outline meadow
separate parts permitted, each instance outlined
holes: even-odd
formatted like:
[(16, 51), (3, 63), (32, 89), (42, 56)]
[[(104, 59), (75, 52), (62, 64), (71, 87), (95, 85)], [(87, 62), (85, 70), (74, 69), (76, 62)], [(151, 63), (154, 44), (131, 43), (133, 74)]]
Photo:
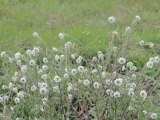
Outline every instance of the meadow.
[(148, 0), (143, 1), (139, 0), (116, 0), (118, 1), (100, 0), (96, 1), (90, 0), (32, 0), (28, 1), (24, 0), (0, 0), (0, 51), (1, 55), (0, 60), (0, 119), (7, 120), (145, 120), (160, 119), (159, 89), (160, 69), (160, 60), (159, 56), (160, 52), (160, 1), (156, 0), (152, 1)]

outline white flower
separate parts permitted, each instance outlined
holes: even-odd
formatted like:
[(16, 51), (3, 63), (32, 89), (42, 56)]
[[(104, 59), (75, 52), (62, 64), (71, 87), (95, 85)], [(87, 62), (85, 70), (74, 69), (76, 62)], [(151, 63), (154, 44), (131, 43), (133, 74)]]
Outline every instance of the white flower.
[(9, 89), (8, 88), (8, 86), (6, 85), (2, 85), (2, 89), (5, 90)]
[(71, 48), (72, 44), (71, 42), (67, 42), (66, 44), (65, 42), (65, 48), (67, 49)]
[(37, 73), (40, 75), (44, 72), (43, 71), (42, 69), (39, 69)]
[(39, 34), (37, 32), (33, 32), (33, 37), (39, 37)]
[(122, 85), (123, 79), (122, 78), (118, 78), (114, 81), (115, 85), (120, 86)]
[(55, 58), (56, 62), (60, 62), (61, 59), (59, 55), (55, 55)]
[(83, 81), (83, 84), (86, 86), (88, 86), (90, 83), (91, 82), (87, 79)]
[(131, 86), (131, 88), (136, 88), (137, 85), (134, 83), (132, 83)]
[(76, 61), (78, 64), (81, 64), (83, 60), (84, 59), (80, 56), (79, 56)]
[(151, 119), (157, 119), (157, 114), (155, 113), (151, 113), (151, 117), (150, 115)]
[(48, 76), (47, 74), (43, 74), (41, 77), (41, 79), (45, 80), (49, 77)]
[(131, 33), (131, 28), (130, 27), (126, 27), (125, 30), (125, 31), (129, 33), (130, 31)]
[(108, 79), (105, 80), (106, 84), (106, 85), (110, 85), (112, 82), (112, 80)]
[(147, 92), (143, 90), (140, 92), (140, 96), (145, 100), (147, 97)]
[(125, 66), (122, 66), (122, 70), (123, 72), (127, 69), (126, 68)]
[(104, 54), (99, 54), (98, 57), (99, 60), (104, 61)]
[(133, 63), (131, 62), (127, 62), (126, 66), (129, 68), (131, 68), (133, 65)]
[(68, 94), (68, 99), (71, 100), (72, 100), (73, 97), (72, 94)]
[(153, 62), (149, 62), (151, 61), (147, 62), (146, 67), (148, 68), (152, 68), (153, 66)]
[(137, 68), (136, 66), (132, 66), (131, 68), (130, 66), (130, 70), (134, 72), (138, 69)]
[(73, 88), (72, 86), (68, 86), (67, 89), (68, 93), (69, 92), (74, 89)]
[(93, 69), (91, 73), (94, 74), (98, 72), (97, 69), (94, 69), (94, 71)]
[(76, 54), (71, 54), (71, 58), (74, 59), (76, 58)]
[(18, 89), (15, 87), (14, 88), (13, 86), (12, 91), (16, 93), (18, 92)]
[(20, 103), (20, 100), (17, 96), (14, 100), (16, 104)]
[(107, 73), (103, 71), (101, 74), (102, 76), (102, 78), (106, 78), (107, 74)]
[(111, 23), (115, 23), (115, 21), (116, 21), (114, 16), (110, 16), (109, 18), (108, 16), (108, 22)]
[(126, 59), (122, 57), (121, 56), (118, 60), (118, 63), (121, 64), (125, 64), (126, 63)]
[(56, 75), (54, 78), (54, 81), (57, 83), (61, 82), (61, 78), (60, 77)]
[(41, 87), (39, 90), (40, 94), (46, 94), (48, 91), (45, 87)]
[(1, 53), (1, 57), (6, 57), (7, 55), (5, 51), (2, 51)]
[(118, 92), (114, 92), (113, 96), (116, 98), (120, 97), (120, 93)]
[(12, 89), (14, 85), (11, 81), (8, 85), (8, 88), (11, 89)]
[(30, 56), (32, 55), (32, 50), (28, 49), (26, 52), (27, 55)]
[(136, 74), (132, 74), (132, 79), (135, 80), (136, 80), (136, 76), (137, 78)]
[(55, 52), (59, 51), (58, 50), (58, 49), (54, 47), (51, 49)]
[(65, 37), (65, 33), (59, 33), (58, 35), (59, 39), (63, 40)]
[(155, 61), (155, 63), (159, 63), (160, 61), (160, 60), (159, 56), (155, 56), (157, 57), (154, 57)]
[(47, 65), (43, 65), (42, 68), (44, 71), (48, 70), (48, 66)]
[(27, 80), (26, 79), (25, 77), (22, 77), (20, 80), (21, 83), (25, 84)]
[(29, 63), (29, 65), (32, 67), (36, 65), (34, 64), (36, 64), (34, 60), (30, 60)]
[(20, 91), (17, 93), (17, 97), (21, 99), (25, 98), (24, 97), (24, 91)]
[(145, 116), (147, 113), (147, 111), (144, 110), (143, 113)]
[(106, 90), (106, 94), (112, 96), (114, 92), (112, 91), (114, 90), (108, 89)]
[(40, 51), (38, 47), (34, 47), (33, 50), (35, 53), (36, 54), (38, 54)]
[(21, 60), (18, 60), (16, 61), (17, 65), (21, 66), (21, 62), (22, 64)]
[(48, 86), (48, 84), (44, 82), (38, 82), (38, 87), (40, 88), (44, 87), (42, 88), (47, 88)]
[(135, 21), (138, 22), (141, 20), (140, 16), (138, 15), (135, 16)]
[(99, 85), (100, 86), (98, 82), (94, 82), (93, 85), (94, 89), (99, 89)]
[(31, 89), (32, 92), (36, 90), (37, 88), (34, 84), (33, 86), (32, 84)]
[(77, 74), (77, 70), (76, 69), (72, 69), (71, 72), (72, 75), (76, 75)]
[(48, 60), (45, 56), (43, 59), (43, 63), (46, 63), (44, 64), (48, 63)]
[(145, 43), (142, 39), (139, 43), (140, 46), (143, 47)]
[(70, 77), (69, 76), (66, 72), (64, 75), (64, 79), (65, 77), (66, 79)]
[(19, 52), (15, 53), (15, 58), (16, 60), (20, 59), (21, 55), (21, 54), (22, 53)]
[(98, 58), (97, 60), (97, 57), (93, 57), (92, 60), (93, 62), (97, 62)]
[(54, 92), (59, 92), (60, 90), (59, 91), (59, 86), (54, 86), (53, 89)]
[(85, 72), (84, 71), (84, 67), (82, 66), (78, 66), (78, 71), (81, 73)]
[(26, 65), (22, 65), (21, 67), (21, 71), (24, 75), (27, 71), (27, 66)]

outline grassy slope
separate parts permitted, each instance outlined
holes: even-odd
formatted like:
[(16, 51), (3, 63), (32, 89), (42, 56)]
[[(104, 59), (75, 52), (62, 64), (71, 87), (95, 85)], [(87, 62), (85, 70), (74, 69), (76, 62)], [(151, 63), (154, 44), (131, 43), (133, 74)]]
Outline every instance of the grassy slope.
[[(107, 0), (99, 0), (95, 2), (92, 0), (42, 0), (28, 0), (30, 1), (22, 0), (1, 0), (0, 3), (0, 50), (12, 50), (16, 51), (33, 45), (39, 42), (32, 37), (32, 32), (37, 31), (45, 40), (49, 46), (59, 46), (64, 44), (67, 40), (62, 41), (58, 40), (57, 34), (60, 32), (68, 33), (74, 37), (71, 39), (67, 39), (78, 43), (82, 43), (80, 49), (83, 53), (94, 54), (98, 50), (102, 50), (106, 49), (108, 41), (110, 38), (108, 33), (118, 28), (116, 26), (108, 25), (107, 20), (108, 16), (115, 15), (118, 21), (118, 25), (123, 31), (127, 25), (129, 27), (135, 15), (140, 15), (142, 19), (142, 23), (135, 28), (134, 37), (131, 38), (132, 41), (138, 41), (142, 39), (145, 41), (151, 41), (155, 43), (160, 43), (160, 21), (159, 23), (160, 15), (160, 9), (159, 11), (160, 4), (159, 0), (150, 1), (152, 0), (117, 0), (113, 1)], [(142, 61), (149, 52), (142, 49), (136, 48), (139, 50), (131, 50), (130, 53), (131, 59), (132, 56), (138, 60)], [(86, 33), (90, 33), (87, 36)], [(143, 56), (140, 58), (137, 56)]]

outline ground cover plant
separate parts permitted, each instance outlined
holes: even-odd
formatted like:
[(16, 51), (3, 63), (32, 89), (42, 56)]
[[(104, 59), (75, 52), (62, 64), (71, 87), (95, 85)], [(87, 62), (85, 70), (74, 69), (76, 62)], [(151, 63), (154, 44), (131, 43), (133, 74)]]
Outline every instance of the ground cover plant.
[[(160, 70), (159, 65), (160, 60), (159, 56), (155, 54), (144, 63), (143, 67), (136, 66), (133, 61), (129, 61), (126, 51), (130, 49), (130, 37), (132, 34), (132, 29), (127, 26), (123, 32), (117, 31), (113, 31), (111, 34), (111, 39), (108, 44), (109, 45), (105, 52), (97, 51), (97, 54), (90, 59), (84, 56), (81, 56), (75, 43), (69, 41), (64, 44), (64, 47), (57, 48), (53, 47), (52, 49), (48, 47), (44, 39), (36, 32), (33, 33), (33, 37), (39, 41), (43, 46), (43, 47), (36, 46), (33, 48), (28, 49), (24, 52), (8, 53), (4, 51), (1, 52), (1, 92), (0, 96), (1, 110), (1, 118), (6, 119), (15, 119), (17, 120), (22, 119), (26, 120), (30, 119), (61, 120), (61, 119), (68, 120), (130, 120), (144, 120), (159, 119), (158, 113), (160, 112), (159, 105), (159, 94), (154, 91), (159, 85)], [(140, 41), (132, 46), (153, 49), (155, 45), (151, 42)], [(69, 34), (59, 33), (59, 39), (63, 40), (71, 37)], [(133, 19), (133, 24), (139, 24), (141, 19), (138, 15)], [(116, 21), (114, 16), (108, 17), (108, 22), (113, 25)]]

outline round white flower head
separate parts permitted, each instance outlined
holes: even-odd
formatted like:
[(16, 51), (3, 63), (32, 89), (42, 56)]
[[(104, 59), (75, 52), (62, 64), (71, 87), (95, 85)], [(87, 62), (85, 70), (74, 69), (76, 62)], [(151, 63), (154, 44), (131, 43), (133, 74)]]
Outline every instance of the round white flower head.
[(104, 61), (104, 54), (99, 54), (98, 57), (99, 60)]
[(137, 85), (134, 83), (132, 83), (131, 86), (131, 88), (134, 88), (132, 89), (136, 88)]
[(1, 52), (1, 57), (6, 57), (7, 55), (8, 54), (4, 51)]
[(136, 66), (132, 66), (131, 68), (130, 66), (130, 70), (134, 72), (138, 69), (137, 68)]
[(92, 60), (93, 62), (97, 62), (98, 61), (97, 57), (93, 57)]
[(68, 42), (66, 43), (65, 44), (65, 48), (67, 49), (71, 48), (72, 44), (72, 42)]
[(13, 92), (17, 93), (18, 91), (17, 87), (13, 87), (12, 90)]
[(20, 103), (20, 100), (17, 96), (14, 100), (16, 104)]
[(131, 62), (127, 62), (126, 66), (129, 68), (131, 68), (133, 65), (133, 63)]
[(41, 87), (39, 90), (40, 94), (46, 94), (48, 92), (46, 88), (45, 87)]
[(114, 90), (108, 89), (107, 88), (106, 93), (107, 95), (112, 96), (114, 92), (112, 91)]
[(94, 82), (93, 85), (94, 89), (99, 89), (100, 84), (98, 82)]
[(13, 75), (12, 80), (13, 81), (15, 81), (13, 82), (17, 81), (17, 77), (14, 77)]
[(154, 57), (155, 63), (159, 63), (160, 61), (160, 60), (159, 56), (155, 56), (157, 57)]
[(63, 40), (65, 37), (65, 33), (59, 33), (58, 36), (60, 40)]
[(38, 32), (33, 32), (33, 37), (39, 37), (39, 36)]
[(72, 86), (68, 86), (67, 89), (68, 93), (69, 92), (73, 90), (73, 87)]
[(118, 60), (118, 63), (121, 64), (125, 64), (126, 63), (126, 59), (122, 57), (121, 56)]
[(78, 66), (78, 71), (81, 73), (85, 72), (84, 71), (84, 67), (82, 66)]
[(55, 55), (55, 58), (56, 62), (60, 62), (61, 59), (59, 55)]
[(27, 55), (30, 56), (32, 55), (32, 50), (28, 49), (26, 52)]
[(145, 116), (147, 113), (147, 111), (144, 110), (143, 113)]
[(54, 47), (51, 49), (55, 52), (59, 51), (58, 50), (58, 49)]
[(95, 70), (91, 70), (93, 71), (90, 73), (95, 74), (98, 72), (97, 69), (93, 69)]
[(24, 93), (25, 95), (24, 91), (19, 91), (17, 94), (17, 96), (18, 98), (23, 99), (24, 97)]
[(70, 77), (69, 76), (66, 72), (64, 75), (64, 79), (65, 77), (66, 79)]
[(150, 42), (147, 44), (149, 44), (149, 48), (153, 48), (154, 47), (154, 43)]
[(83, 60), (84, 59), (80, 56), (79, 56), (76, 61), (76, 63), (81, 64)]
[(120, 97), (120, 93), (118, 92), (114, 92), (113, 96), (116, 98), (119, 98)]
[(88, 86), (90, 83), (91, 82), (87, 79), (83, 81), (83, 84), (86, 86)]
[(76, 75), (77, 74), (77, 70), (76, 69), (72, 69), (71, 72), (72, 75)]
[(71, 100), (72, 100), (73, 97), (72, 94), (68, 94), (68, 99)]
[(120, 86), (122, 85), (123, 79), (122, 78), (118, 78), (114, 81), (115, 85)]
[(45, 56), (43, 59), (43, 63), (46, 63), (44, 64), (48, 63), (48, 60)]
[(61, 78), (60, 77), (56, 75), (54, 78), (54, 81), (57, 83), (61, 82)]
[(109, 18), (108, 16), (108, 22), (111, 23), (115, 23), (115, 21), (116, 21), (114, 16), (110, 16)]
[(106, 85), (110, 85), (112, 82), (112, 80), (108, 79), (105, 80), (106, 84)]
[(145, 43), (144, 40), (141, 40), (139, 43), (140, 46), (143, 47)]
[(21, 55), (21, 54), (22, 53), (19, 52), (15, 53), (15, 58), (16, 60), (20, 59)]
[(16, 61), (17, 65), (21, 66), (22, 63), (21, 60), (18, 60)]
[(147, 62), (146, 67), (148, 68), (152, 68), (153, 66), (153, 62), (149, 62), (151, 61)]
[(126, 67), (124, 66), (122, 66), (122, 71), (125, 71), (126, 69)]
[(138, 15), (135, 16), (135, 21), (138, 22), (141, 20), (140, 16)]
[(31, 89), (32, 92), (36, 90), (37, 88), (34, 84), (33, 86), (32, 84)]
[(42, 68), (44, 71), (48, 70), (48, 66), (46, 65), (42, 65)]
[(14, 85), (11, 81), (8, 85), (8, 88), (11, 89), (12, 89)]
[(34, 64), (36, 64), (34, 60), (30, 60), (29, 63), (29, 65), (32, 67), (36, 65)]
[(60, 86), (54, 86), (53, 88), (53, 92), (60, 92), (59, 87)]
[(126, 27), (125, 30), (125, 31), (129, 33), (130, 31), (131, 33), (131, 28), (130, 27)]
[(150, 119), (157, 119), (157, 114), (155, 113), (151, 113), (150, 117), (152, 118)]
[(43, 74), (41, 77), (41, 79), (45, 80), (49, 77), (48, 76), (47, 74)]
[(27, 71), (27, 66), (26, 65), (22, 65), (21, 67), (21, 71), (24, 75)]
[(27, 80), (26, 79), (25, 77), (22, 77), (20, 80), (21, 83), (25, 84)]
[(36, 54), (37, 54), (41, 51), (40, 50), (38, 47), (34, 47), (33, 50), (35, 53)]
[(36, 72), (40, 75), (44, 74), (43, 73), (43, 70), (41, 69), (40, 69)]
[(147, 97), (147, 92), (143, 90), (140, 92), (140, 95), (143, 99), (144, 101)]

